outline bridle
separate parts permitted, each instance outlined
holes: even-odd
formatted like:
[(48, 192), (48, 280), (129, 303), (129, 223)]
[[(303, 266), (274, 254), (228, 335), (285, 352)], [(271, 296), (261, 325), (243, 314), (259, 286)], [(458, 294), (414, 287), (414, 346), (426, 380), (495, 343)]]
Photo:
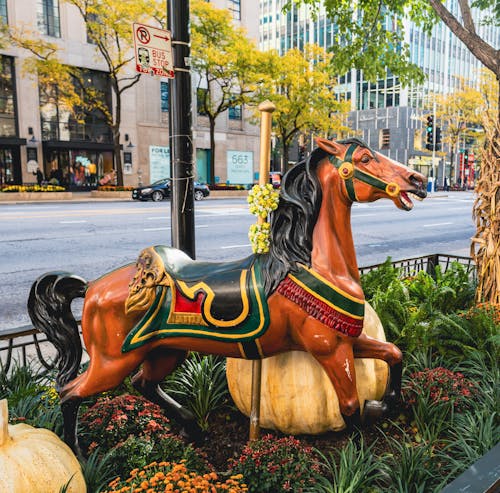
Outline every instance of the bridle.
[(386, 182), (367, 172), (361, 170), (355, 167), (351, 157), (359, 146), (351, 144), (347, 148), (343, 160), (331, 155), (329, 157), (330, 162), (338, 169), (339, 175), (343, 180), (346, 188), (347, 194), (351, 201), (358, 201), (354, 187), (353, 178), (357, 179), (373, 187), (381, 190), (391, 197), (396, 197), (400, 192), (400, 188), (398, 184), (394, 182)]

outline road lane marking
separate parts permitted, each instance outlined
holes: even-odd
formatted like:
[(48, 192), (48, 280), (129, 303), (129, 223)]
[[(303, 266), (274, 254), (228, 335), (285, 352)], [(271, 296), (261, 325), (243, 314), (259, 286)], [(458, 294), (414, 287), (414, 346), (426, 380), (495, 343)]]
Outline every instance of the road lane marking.
[(454, 223), (452, 222), (445, 222), (441, 223), (425, 224), (424, 223), (423, 227), (435, 227), (439, 226), (450, 225)]

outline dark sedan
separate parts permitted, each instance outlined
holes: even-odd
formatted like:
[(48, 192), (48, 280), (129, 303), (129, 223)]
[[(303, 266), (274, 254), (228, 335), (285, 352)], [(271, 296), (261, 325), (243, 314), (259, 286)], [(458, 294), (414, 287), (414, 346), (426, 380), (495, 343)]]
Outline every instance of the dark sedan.
[[(150, 185), (136, 188), (132, 192), (132, 198), (136, 200), (146, 201), (147, 200), (160, 201), (170, 197), (171, 191), (170, 189), (171, 185), (171, 179), (165, 179), (159, 180)], [(194, 200), (201, 200), (209, 195), (210, 191), (207, 185), (194, 182)]]

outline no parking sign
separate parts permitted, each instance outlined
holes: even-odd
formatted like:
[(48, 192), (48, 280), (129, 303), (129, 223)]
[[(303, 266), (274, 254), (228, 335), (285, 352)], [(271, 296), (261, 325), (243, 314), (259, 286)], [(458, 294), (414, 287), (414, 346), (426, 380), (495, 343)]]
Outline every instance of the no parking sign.
[(136, 68), (136, 72), (147, 73), (164, 77), (173, 78), (174, 72), (172, 59), (171, 36), (169, 31), (138, 23), (133, 23)]

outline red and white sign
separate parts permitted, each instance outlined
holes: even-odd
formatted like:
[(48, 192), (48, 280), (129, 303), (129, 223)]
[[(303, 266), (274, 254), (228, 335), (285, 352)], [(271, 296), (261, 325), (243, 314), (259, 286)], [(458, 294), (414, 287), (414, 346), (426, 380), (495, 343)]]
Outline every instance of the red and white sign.
[(172, 59), (171, 36), (169, 31), (138, 23), (134, 23), (133, 26), (136, 67), (136, 71), (142, 73), (148, 73), (152, 75), (157, 75), (170, 78), (174, 78), (174, 71)]

